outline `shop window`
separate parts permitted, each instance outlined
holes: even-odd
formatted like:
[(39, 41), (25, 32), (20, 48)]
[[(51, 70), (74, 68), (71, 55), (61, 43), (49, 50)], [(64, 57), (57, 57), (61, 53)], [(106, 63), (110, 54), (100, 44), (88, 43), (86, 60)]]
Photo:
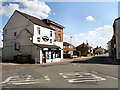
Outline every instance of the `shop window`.
[(50, 43), (52, 43), (52, 39), (50, 39)]
[(61, 41), (61, 35), (59, 33), (58, 41)]
[(37, 32), (39, 36), (40, 34), (40, 27), (37, 27)]
[(52, 38), (52, 31), (50, 31), (50, 35)]
[(40, 37), (37, 37), (37, 41), (40, 42)]

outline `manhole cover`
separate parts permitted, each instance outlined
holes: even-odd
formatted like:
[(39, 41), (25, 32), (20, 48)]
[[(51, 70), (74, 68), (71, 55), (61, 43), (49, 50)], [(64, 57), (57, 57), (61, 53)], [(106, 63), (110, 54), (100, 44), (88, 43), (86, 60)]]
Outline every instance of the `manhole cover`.
[(66, 72), (64, 73), (59, 73), (60, 75), (70, 83), (75, 83), (88, 82), (94, 82), (106, 80), (106, 79), (91, 73), (83, 72)]

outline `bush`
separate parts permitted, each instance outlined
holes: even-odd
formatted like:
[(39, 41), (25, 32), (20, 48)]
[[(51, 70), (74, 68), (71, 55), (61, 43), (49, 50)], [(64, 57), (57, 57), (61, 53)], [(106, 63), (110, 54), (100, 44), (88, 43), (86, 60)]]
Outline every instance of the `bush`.
[(81, 56), (81, 52), (79, 51), (77, 51), (77, 56), (81, 57), (79, 56)]

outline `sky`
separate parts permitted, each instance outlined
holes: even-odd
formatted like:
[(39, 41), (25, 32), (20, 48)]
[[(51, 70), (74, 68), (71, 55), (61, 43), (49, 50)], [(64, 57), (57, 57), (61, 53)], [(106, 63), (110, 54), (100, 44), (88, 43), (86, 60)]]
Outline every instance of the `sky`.
[[(2, 20), (2, 26), (0, 26), (0, 29), (2, 29), (7, 22), (14, 11), (14, 10), (18, 10), (26, 13), (32, 15), (41, 19), (43, 19), (47, 18), (52, 20), (64, 26), (65, 27), (63, 31), (63, 41), (71, 43), (75, 46), (77, 46), (81, 44), (87, 40), (90, 46), (94, 47), (98, 46), (102, 46), (103, 48), (107, 48), (107, 42), (112, 38), (113, 32), (113, 28), (112, 26), (114, 21), (118, 16), (118, 2), (41, 2), (37, 0), (31, 1), (25, 0), (27, 1), (21, 0), (16, 0), (19, 2), (5, 2), (1, 4), (0, 5), (0, 18), (1, 16), (0, 21)], [(0, 34), (0, 40), (2, 40), (2, 36)], [(0, 41), (0, 46), (2, 46), (2, 44)], [(70, 39), (71, 35), (72, 37), (70, 41)]]

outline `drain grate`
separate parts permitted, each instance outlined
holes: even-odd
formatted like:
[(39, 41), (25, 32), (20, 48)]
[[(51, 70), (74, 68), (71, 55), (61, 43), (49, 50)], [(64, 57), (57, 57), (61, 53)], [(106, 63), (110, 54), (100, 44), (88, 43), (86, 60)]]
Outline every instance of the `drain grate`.
[(94, 82), (106, 80), (106, 79), (91, 73), (83, 72), (67, 72), (63, 73), (59, 73), (59, 75), (60, 75), (70, 83), (74, 83), (87, 82)]

